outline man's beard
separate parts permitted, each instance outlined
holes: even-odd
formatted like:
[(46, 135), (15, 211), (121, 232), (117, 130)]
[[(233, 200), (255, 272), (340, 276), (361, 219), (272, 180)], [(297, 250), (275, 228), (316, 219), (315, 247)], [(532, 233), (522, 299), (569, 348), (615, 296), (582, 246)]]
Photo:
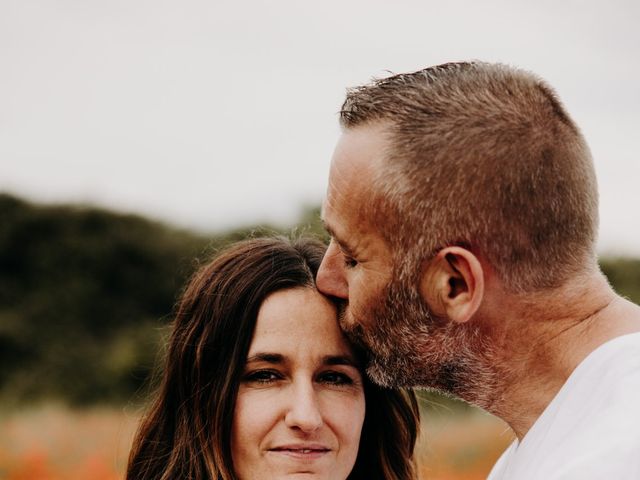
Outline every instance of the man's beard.
[(404, 280), (396, 275), (374, 302), (355, 311), (351, 308), (349, 312), (341, 311), (340, 324), (350, 339), (365, 348), (369, 354), (367, 373), (374, 382), (385, 387), (420, 387), (433, 389), (456, 396), (482, 407), (487, 408), (493, 399), (496, 374), (492, 369), (492, 349), (486, 344), (480, 328), (467, 322), (462, 324), (436, 317), (424, 302), (415, 282)]

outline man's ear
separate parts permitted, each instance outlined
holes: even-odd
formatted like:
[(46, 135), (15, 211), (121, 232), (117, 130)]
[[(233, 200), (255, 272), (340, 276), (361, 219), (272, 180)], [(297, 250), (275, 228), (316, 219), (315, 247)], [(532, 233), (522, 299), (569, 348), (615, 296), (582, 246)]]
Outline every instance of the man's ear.
[(473, 253), (463, 247), (452, 246), (443, 249), (430, 261), (425, 266), (421, 280), (420, 291), (429, 308), (438, 316), (460, 323), (468, 322), (478, 310), (482, 302), (484, 294), (484, 273), (481, 263)]

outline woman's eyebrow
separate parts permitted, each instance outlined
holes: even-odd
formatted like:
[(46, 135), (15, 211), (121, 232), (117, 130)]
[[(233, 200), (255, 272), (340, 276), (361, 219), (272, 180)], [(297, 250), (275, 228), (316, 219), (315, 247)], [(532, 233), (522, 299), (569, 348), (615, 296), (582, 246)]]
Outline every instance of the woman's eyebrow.
[(329, 355), (322, 358), (322, 364), (327, 365), (345, 365), (354, 367), (359, 368), (360, 366), (356, 360), (352, 356), (348, 355)]
[(284, 363), (284, 356), (280, 354), (274, 353), (263, 352), (259, 352), (247, 358), (246, 364), (247, 363), (260, 362), (264, 362), (276, 364), (280, 364)]
[[(326, 365), (342, 365), (351, 366), (356, 368), (360, 368), (359, 362), (350, 355), (346, 354), (347, 355), (326, 355), (321, 358), (321, 364)], [(259, 352), (247, 358), (246, 363), (265, 362), (275, 364), (283, 364), (286, 360), (283, 354), (263, 352)]]

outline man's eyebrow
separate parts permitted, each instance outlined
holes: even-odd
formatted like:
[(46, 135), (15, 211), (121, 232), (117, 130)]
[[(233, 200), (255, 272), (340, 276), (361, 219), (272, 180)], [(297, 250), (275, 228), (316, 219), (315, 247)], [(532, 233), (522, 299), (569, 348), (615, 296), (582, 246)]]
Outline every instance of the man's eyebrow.
[(327, 233), (329, 233), (330, 236), (335, 237), (335, 232), (331, 226), (325, 221), (324, 217), (320, 217), (322, 218), (320, 219), (323, 227)]
[(284, 363), (284, 356), (276, 353), (261, 352), (253, 355), (247, 358), (246, 363), (260, 362), (264, 362), (276, 364), (280, 364)]
[(338, 244), (341, 250), (346, 254), (350, 256), (354, 256), (353, 249), (346, 244), (346, 242), (339, 238), (336, 234), (335, 230), (329, 225), (328, 225), (324, 219), (321, 219), (324, 228), (327, 232)]

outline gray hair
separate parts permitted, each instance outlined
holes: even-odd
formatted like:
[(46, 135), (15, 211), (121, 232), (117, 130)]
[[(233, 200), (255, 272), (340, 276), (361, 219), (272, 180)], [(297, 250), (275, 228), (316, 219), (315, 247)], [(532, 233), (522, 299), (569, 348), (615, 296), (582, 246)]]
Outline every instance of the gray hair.
[(395, 75), (349, 90), (340, 113), (341, 126), (348, 130), (364, 125), (381, 125), (387, 141), (386, 158), (373, 183), (373, 200), (367, 214), (405, 264), (421, 261), (448, 245), (461, 245), (484, 257), (495, 270), (508, 290), (524, 292), (559, 286), (576, 273), (595, 263), (595, 246), (598, 224), (598, 198), (595, 174), (588, 146), (551, 87), (533, 74), (503, 65), (478, 62), (445, 64), (406, 74)]

